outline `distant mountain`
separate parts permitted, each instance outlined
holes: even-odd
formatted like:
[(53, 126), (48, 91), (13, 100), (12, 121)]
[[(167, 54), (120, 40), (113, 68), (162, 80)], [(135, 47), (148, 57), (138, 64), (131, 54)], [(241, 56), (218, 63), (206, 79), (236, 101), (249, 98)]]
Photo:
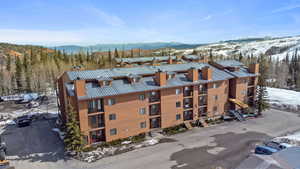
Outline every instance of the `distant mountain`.
[(138, 48), (147, 50), (165, 48), (183, 49), (187, 49), (194, 48), (202, 45), (200, 44), (189, 44), (174, 42), (156, 42), (152, 43), (138, 43), (118, 44), (100, 44), (88, 46), (84, 46), (70, 45), (53, 47), (51, 48), (67, 52), (68, 53), (73, 53), (90, 51), (95, 52), (100, 51), (104, 51), (113, 50), (116, 48), (119, 50), (127, 50), (134, 49)]

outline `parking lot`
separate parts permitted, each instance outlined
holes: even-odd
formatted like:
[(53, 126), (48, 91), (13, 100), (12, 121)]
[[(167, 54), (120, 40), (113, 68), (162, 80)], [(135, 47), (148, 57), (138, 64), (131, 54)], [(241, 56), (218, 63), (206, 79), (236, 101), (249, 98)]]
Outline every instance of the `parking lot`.
[(62, 142), (55, 133), (51, 130), (54, 126), (54, 120), (42, 120), (34, 122), (29, 127), (19, 128), (15, 126), (10, 126), (1, 130), (3, 136), (8, 146), (8, 158), (13, 166), (19, 169), (74, 169), (85, 168), (96, 169), (100, 168), (105, 169), (115, 169), (119, 168), (126, 169), (155, 169), (159, 168), (186, 169), (191, 169), (198, 168), (209, 169), (219, 166), (228, 169), (235, 168), (246, 158), (247, 158), (257, 143), (264, 141), (272, 137), (278, 136), (288, 132), (300, 130), (300, 118), (297, 114), (275, 110), (266, 111), (263, 118), (252, 119), (242, 122), (228, 122), (206, 128), (195, 128), (190, 131), (169, 137), (174, 141), (162, 143), (157, 145), (136, 150), (122, 154), (105, 158), (90, 164), (71, 159), (64, 158), (63, 147)]

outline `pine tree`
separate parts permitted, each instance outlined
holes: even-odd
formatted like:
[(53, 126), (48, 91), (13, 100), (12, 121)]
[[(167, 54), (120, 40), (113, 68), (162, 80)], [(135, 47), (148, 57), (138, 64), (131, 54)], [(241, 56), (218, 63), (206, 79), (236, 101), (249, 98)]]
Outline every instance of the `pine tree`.
[(210, 49), (209, 52), (209, 61), (214, 61), (213, 54), (212, 53), (212, 49)]
[(114, 58), (119, 58), (119, 54), (117, 48), (115, 48), (114, 54)]
[(75, 151), (78, 152), (82, 150), (83, 143), (83, 139), (82, 134), (80, 130), (79, 124), (77, 118), (77, 114), (73, 109), (71, 105), (69, 104), (67, 109), (68, 117), (66, 125), (66, 132), (64, 140), (65, 145), (67, 150)]
[(17, 55), (15, 58), (16, 70), (15, 76), (16, 80), (17, 89), (20, 91), (24, 90), (23, 89), (22, 78), (22, 64), (20, 59)]
[(11, 71), (11, 57), (9, 54), (6, 59), (6, 69), (7, 71)]
[(259, 69), (260, 76), (258, 78), (257, 95), (256, 101), (256, 106), (258, 114), (258, 115), (262, 115), (262, 112), (270, 107), (269, 106), (269, 105), (267, 97), (268, 93), (267, 94), (266, 84), (267, 86), (266, 82), (268, 69), (267, 63), (268, 64), (264, 56), (262, 54), (259, 59), (260, 66)]

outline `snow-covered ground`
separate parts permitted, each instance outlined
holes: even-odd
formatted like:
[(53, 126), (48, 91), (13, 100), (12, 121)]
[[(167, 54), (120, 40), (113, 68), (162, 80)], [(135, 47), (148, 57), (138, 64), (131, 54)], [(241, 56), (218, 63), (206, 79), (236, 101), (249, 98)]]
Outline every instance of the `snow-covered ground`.
[(297, 91), (283, 89), (273, 88), (267, 88), (269, 101), (271, 105), (272, 106), (276, 108), (277, 108), (295, 111), (300, 111), (300, 92), (295, 92)]
[[(224, 57), (234, 54), (239, 54), (240, 52), (244, 55), (249, 55), (253, 54), (253, 56), (258, 56), (261, 54), (266, 54), (266, 52), (273, 48), (273, 52), (276, 51), (271, 56), (275, 59), (279, 58), (280, 60), (285, 58), (288, 53), (291, 57), (293, 55), (297, 48), (300, 48), (300, 36), (295, 36), (297, 37), (280, 38), (274, 39), (268, 39), (260, 41), (245, 42), (222, 42), (210, 44), (211, 45), (200, 46), (195, 49), (198, 51), (206, 51), (206, 52), (212, 49), (212, 53), (215, 55), (226, 56)], [(186, 49), (181, 50), (177, 50), (176, 52), (181, 52), (184, 54), (191, 54), (193, 51), (193, 49)], [(286, 48), (285, 50), (283, 49)]]

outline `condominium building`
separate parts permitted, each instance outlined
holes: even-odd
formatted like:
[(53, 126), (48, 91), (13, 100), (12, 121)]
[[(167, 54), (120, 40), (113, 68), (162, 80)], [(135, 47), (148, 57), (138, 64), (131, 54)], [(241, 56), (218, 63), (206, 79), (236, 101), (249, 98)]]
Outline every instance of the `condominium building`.
[(61, 118), (65, 123), (68, 119), (67, 107), (69, 103), (78, 114), (79, 125), (87, 144), (91, 144), (99, 142), (105, 142), (149, 132), (153, 130), (165, 128), (181, 124), (185, 122), (192, 122), (201, 119), (218, 118), (222, 116), (230, 109), (239, 109), (239, 105), (229, 99), (233, 99), (241, 103), (252, 105), (254, 100), (258, 73), (258, 64), (252, 64), (247, 67), (238, 61), (230, 60), (219, 61), (207, 63), (201, 62), (193, 62), (178, 64), (170, 64), (155, 66), (142, 66), (127, 68), (115, 68), (109, 69), (87, 70), (68, 71), (58, 78), (57, 82), (58, 90), (59, 106), (61, 113)]

